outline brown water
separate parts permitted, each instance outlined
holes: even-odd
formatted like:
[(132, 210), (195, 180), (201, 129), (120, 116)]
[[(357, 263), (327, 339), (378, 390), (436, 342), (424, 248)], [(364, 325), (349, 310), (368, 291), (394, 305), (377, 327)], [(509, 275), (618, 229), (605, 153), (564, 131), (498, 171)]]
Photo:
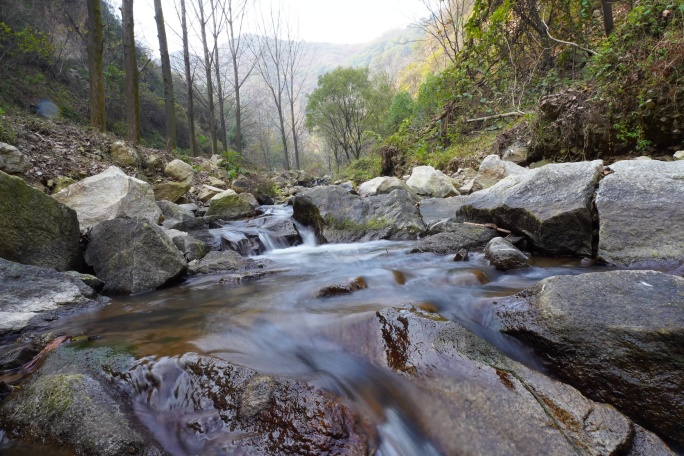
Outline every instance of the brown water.
[[(220, 283), (221, 274), (192, 278), (172, 288), (128, 298), (115, 298), (107, 307), (58, 322), (56, 330), (71, 335), (101, 336), (92, 346), (112, 346), (129, 351), (139, 358), (151, 357), (159, 363), (189, 352), (209, 355), (252, 368), (264, 373), (291, 376), (342, 394), (377, 425), (381, 440), (380, 455), (438, 454), (428, 440), (418, 431), (411, 418), (420, 410), (420, 394), (405, 377), (374, 366), (349, 352), (349, 344), (364, 342), (353, 334), (340, 335), (349, 322), (386, 307), (420, 306), (437, 312), (446, 318), (459, 322), (492, 342), (509, 355), (533, 366), (535, 362), (523, 348), (489, 329), (487, 315), (477, 304), (483, 298), (511, 295), (551, 275), (585, 273), (599, 268), (586, 266), (577, 260), (535, 258), (529, 269), (503, 274), (489, 267), (481, 254), (472, 254), (468, 262), (452, 262), (451, 257), (428, 254), (406, 254), (412, 242), (377, 241), (359, 244), (313, 246), (309, 245), (269, 251), (264, 255), (275, 261), (272, 275), (238, 284)], [(179, 446), (179, 437), (174, 430), (184, 417), (168, 418), (162, 410), (147, 410), (141, 418), (167, 450), (175, 454), (209, 454), (204, 442), (188, 442)], [(348, 295), (324, 298), (317, 297), (319, 290), (333, 284), (343, 284), (362, 276), (368, 287)]]

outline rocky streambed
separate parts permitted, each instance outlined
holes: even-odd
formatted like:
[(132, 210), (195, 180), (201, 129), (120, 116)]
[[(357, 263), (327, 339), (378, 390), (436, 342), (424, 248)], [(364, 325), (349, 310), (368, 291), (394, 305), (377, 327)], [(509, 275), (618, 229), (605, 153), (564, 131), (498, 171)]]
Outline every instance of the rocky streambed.
[[(684, 438), (684, 277), (684, 210), (677, 202), (684, 193), (682, 164), (625, 162), (606, 168), (599, 161), (516, 171), (488, 188), (463, 196), (425, 170), (408, 180), (377, 181), (354, 192), (337, 185), (300, 190), (290, 206), (259, 206), (251, 195), (226, 192), (213, 198), (205, 215), (196, 207), (154, 201), (147, 188), (115, 169), (76, 184), (54, 199), (33, 193), (14, 178), (0, 177), (5, 203), (16, 217), (0, 219), (2, 231), (12, 233), (0, 252), (0, 293), (4, 398), (0, 407), (1, 447), (6, 454), (384, 454), (520, 454), (665, 455), (683, 451)], [(72, 230), (51, 230), (50, 216), (82, 232), (80, 253), (73, 245)], [(27, 212), (47, 219), (39, 235), (21, 229), (32, 224)], [(90, 275), (61, 271), (89, 269)]]

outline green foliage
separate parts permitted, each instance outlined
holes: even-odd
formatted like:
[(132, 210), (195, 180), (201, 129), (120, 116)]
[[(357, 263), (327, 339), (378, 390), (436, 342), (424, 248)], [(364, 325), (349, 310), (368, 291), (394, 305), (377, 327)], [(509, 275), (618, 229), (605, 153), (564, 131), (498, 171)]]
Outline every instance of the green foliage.
[(7, 57), (18, 59), (25, 62), (45, 61), (46, 62), (50, 60), (53, 54), (54, 48), (47, 34), (37, 31), (30, 27), (18, 31), (12, 30), (5, 22), (0, 22), (0, 61)]
[(343, 180), (350, 180), (356, 183), (361, 183), (381, 175), (381, 157), (376, 154), (371, 154), (352, 161), (343, 169), (339, 173), (337, 177)]
[(222, 152), (221, 157), (222, 157), (218, 165), (229, 173), (230, 179), (233, 179), (243, 172), (242, 166), (243, 160), (240, 154), (232, 150)]
[(384, 125), (384, 129), (387, 133), (392, 134), (398, 131), (402, 123), (413, 115), (414, 106), (414, 102), (411, 96), (408, 92), (398, 92), (393, 99)]

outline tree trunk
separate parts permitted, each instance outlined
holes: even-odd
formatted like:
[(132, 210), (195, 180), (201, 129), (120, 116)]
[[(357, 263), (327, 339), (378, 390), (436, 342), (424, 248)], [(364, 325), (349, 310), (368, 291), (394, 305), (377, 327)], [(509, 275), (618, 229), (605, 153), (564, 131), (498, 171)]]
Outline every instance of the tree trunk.
[(187, 82), (188, 101), (187, 110), (187, 114), (189, 126), (189, 143), (191, 156), (195, 157), (198, 156), (196, 149), (195, 142), (194, 104), (193, 81), (190, 64), (189, 44), (186, 14), (185, 0), (181, 0), (181, 15), (183, 42), (183, 54), (184, 58), (185, 74)]
[(133, 9), (133, 0), (123, 0), (122, 5), (123, 27), (123, 40), (124, 64), (126, 84), (125, 92), (126, 96), (126, 113), (128, 132), (128, 139), (133, 143), (138, 144), (140, 140), (140, 110), (138, 80), (138, 71), (135, 47), (134, 22)]
[(298, 136), (296, 119), (294, 105), (294, 100), (290, 100), (290, 104), (291, 126), (293, 141), (294, 151), (295, 165), (295, 169), (299, 170), (301, 169), (300, 165), (299, 152), (299, 140)]
[(602, 5), (604, 28), (607, 37), (612, 33), (614, 27), (612, 7), (612, 2), (609, 0), (601, 0)]
[(216, 18), (218, 13), (214, 0), (211, 0), (210, 4), (213, 12), (212, 19), (212, 35), (214, 43), (214, 67), (216, 79), (217, 98), (219, 111), (220, 129), (220, 139), (223, 145), (223, 151), (227, 151), (227, 134), (225, 118), (225, 94), (221, 75), (220, 60), (218, 42), (218, 37), (220, 33), (219, 25)]
[(101, 131), (105, 131), (106, 127), (105, 106), (104, 78), (103, 73), (103, 33), (101, 15), (101, 5), (100, 0), (87, 0), (88, 17), (87, 30), (87, 49), (89, 73), (90, 97), (90, 118), (91, 126)]
[(218, 150), (215, 115), (215, 110), (213, 93), (212, 68), (212, 64), (208, 44), (206, 29), (206, 20), (205, 20), (203, 0), (199, 0), (200, 23), (201, 37), (203, 46), (207, 84), (208, 107), (209, 113), (209, 125), (211, 141), (211, 151), (212, 155), (218, 155)]
[(166, 35), (164, 18), (161, 0), (154, 0), (155, 12), (155, 17), (157, 25), (162, 71), (164, 86), (165, 103), (166, 125), (167, 148), (169, 151), (177, 148), (176, 128), (175, 105), (172, 75)]

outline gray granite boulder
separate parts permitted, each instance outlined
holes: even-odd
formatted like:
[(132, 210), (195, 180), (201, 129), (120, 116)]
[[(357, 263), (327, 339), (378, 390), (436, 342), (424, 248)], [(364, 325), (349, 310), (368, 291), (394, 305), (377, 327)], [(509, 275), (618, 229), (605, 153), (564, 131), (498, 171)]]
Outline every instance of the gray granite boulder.
[(529, 257), (504, 238), (496, 237), (487, 243), (484, 251), (486, 259), (497, 269), (502, 271), (506, 271), (514, 269), (519, 269), (528, 267)]
[(420, 166), (413, 168), (411, 176), (406, 183), (408, 187), (419, 195), (441, 198), (460, 195), (458, 191), (453, 184), (451, 178), (430, 166)]
[(8, 174), (22, 174), (31, 169), (31, 163), (17, 148), (8, 144), (0, 142), (0, 170)]

